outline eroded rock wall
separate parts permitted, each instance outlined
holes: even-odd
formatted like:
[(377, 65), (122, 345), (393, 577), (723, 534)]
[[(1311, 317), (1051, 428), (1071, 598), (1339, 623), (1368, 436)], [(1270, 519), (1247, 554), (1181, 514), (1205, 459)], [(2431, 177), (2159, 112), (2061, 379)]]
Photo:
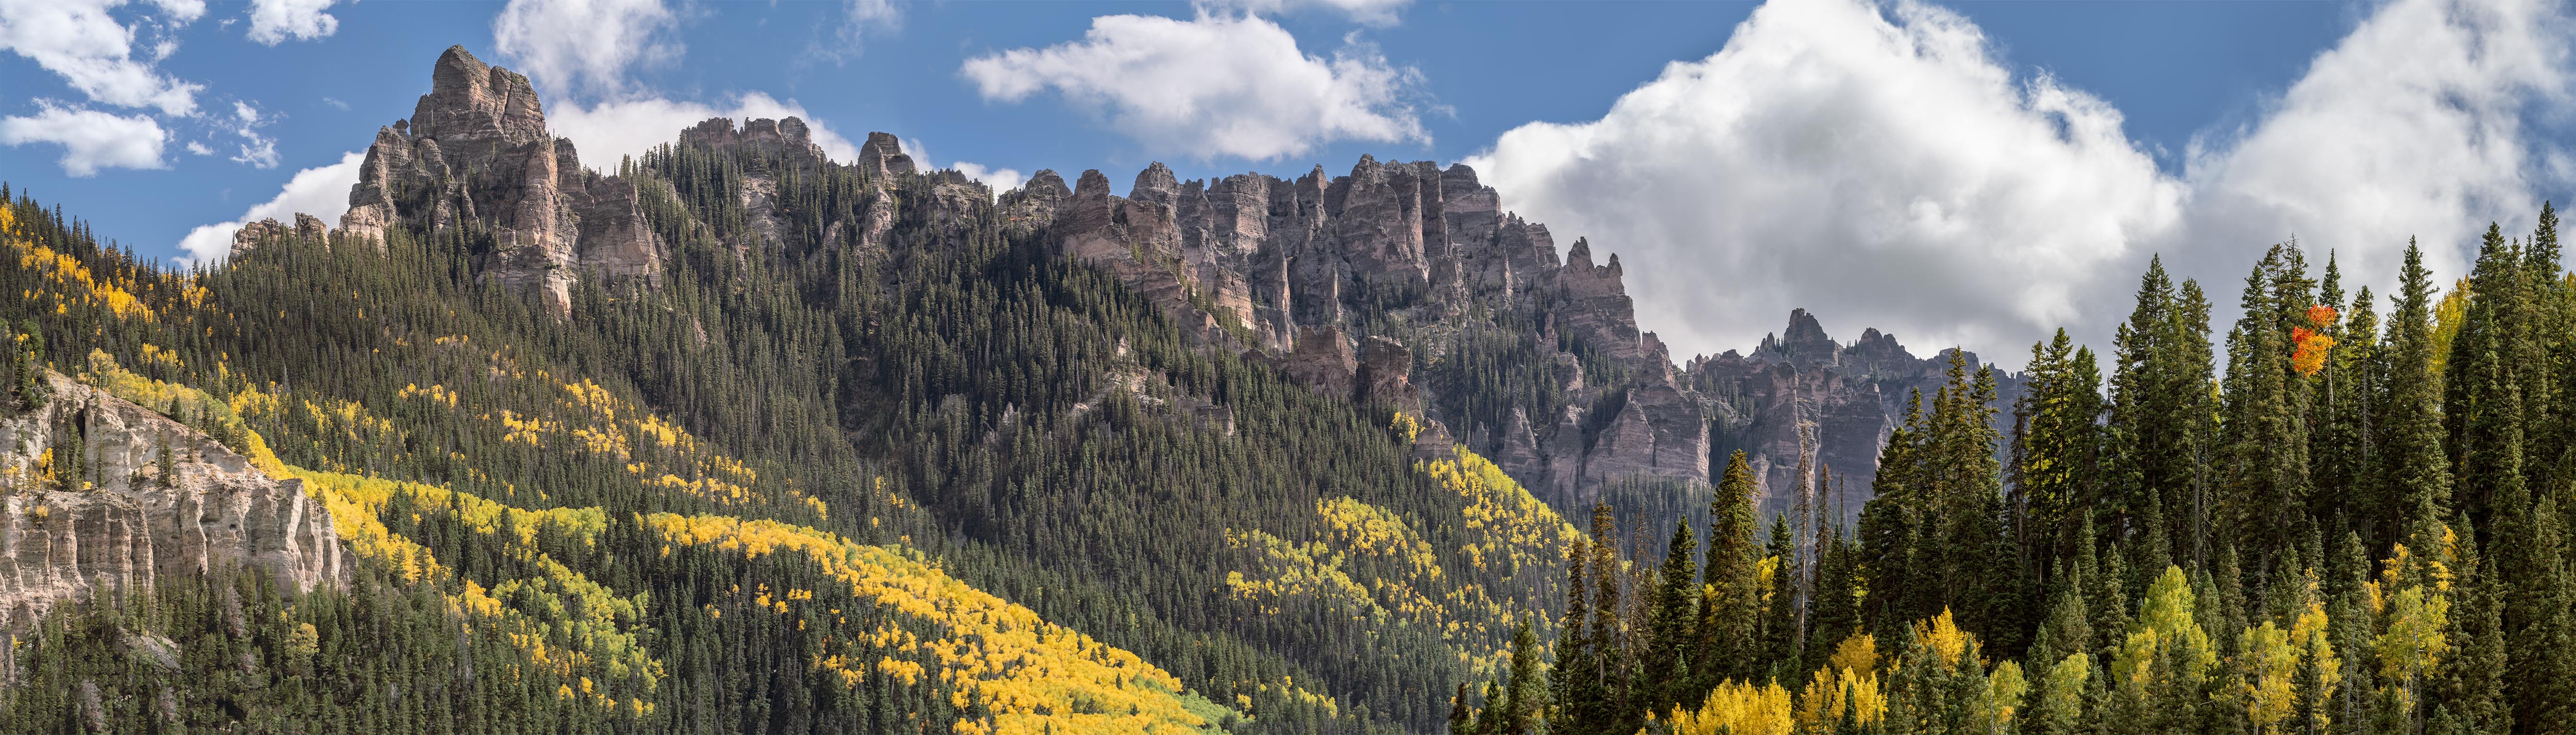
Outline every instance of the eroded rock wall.
[[(21, 630), (56, 604), (85, 597), (95, 588), (142, 589), (163, 576), (206, 573), (221, 568), (256, 568), (280, 584), (304, 590), (345, 580), (352, 564), (323, 503), (305, 493), (301, 480), (272, 478), (214, 439), (159, 414), (58, 375), (48, 376), (54, 395), (40, 407), (0, 421), (0, 471), (9, 486), (0, 501), (0, 624), (0, 631)], [(78, 440), (87, 470), (78, 490), (66, 490), (44, 478), (75, 471), (69, 467), (51, 467)]]

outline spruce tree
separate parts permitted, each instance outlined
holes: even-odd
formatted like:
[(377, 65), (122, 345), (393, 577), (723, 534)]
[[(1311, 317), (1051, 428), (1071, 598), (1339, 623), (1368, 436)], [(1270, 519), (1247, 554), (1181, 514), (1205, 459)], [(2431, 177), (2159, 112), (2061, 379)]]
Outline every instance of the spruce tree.
[(1696, 632), (1698, 585), (1694, 565), (1695, 539), (1687, 522), (1676, 524), (1656, 580), (1644, 650), (1639, 655), (1641, 670), (1638, 687), (1644, 707), (1650, 712), (1669, 712), (1674, 705), (1693, 704), (1701, 692), (1693, 686), (1693, 666), (1698, 663), (1689, 659)]
[(1692, 670), (1697, 680), (1694, 692), (1707, 692), (1725, 680), (1746, 678), (1756, 662), (1750, 660), (1759, 649), (1753, 635), (1759, 612), (1760, 589), (1755, 574), (1762, 552), (1755, 538), (1757, 522), (1754, 503), (1758, 488), (1746, 454), (1740, 450), (1732, 454), (1717, 486), (1711, 509), (1709, 544), (1702, 582), (1710, 597), (1703, 601), (1697, 623)]
[(2370, 549), (2385, 549), (2403, 536), (2408, 519), (2438, 514), (2450, 503), (2451, 464), (2444, 451), (2443, 381), (2433, 367), (2434, 343), (2430, 273), (2423, 265), (2421, 250), (2411, 239), (2404, 261), (2396, 305), (2389, 326), (2386, 400), (2378, 414), (2383, 418), (2379, 453), (2387, 511), (2372, 520)]

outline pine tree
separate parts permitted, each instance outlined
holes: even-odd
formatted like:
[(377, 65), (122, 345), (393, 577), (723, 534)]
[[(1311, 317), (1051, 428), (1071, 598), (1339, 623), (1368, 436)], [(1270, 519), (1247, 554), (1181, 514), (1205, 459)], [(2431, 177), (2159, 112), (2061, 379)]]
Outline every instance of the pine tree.
[(1770, 584), (1762, 592), (1766, 599), (1762, 611), (1760, 660), (1766, 664), (1763, 671), (1757, 672), (1756, 679), (1792, 681), (1802, 672), (1795, 668), (1801, 659), (1798, 647), (1803, 640), (1797, 627), (1798, 611), (1800, 605), (1800, 580), (1793, 567), (1797, 553), (1786, 516), (1773, 519), (1767, 554), (1775, 565)]
[(1757, 663), (1751, 660), (1759, 648), (1753, 634), (1758, 620), (1760, 588), (1755, 575), (1763, 552), (1754, 535), (1758, 526), (1754, 503), (1758, 488), (1746, 454), (1740, 450), (1732, 454), (1717, 485), (1710, 516), (1710, 539), (1702, 582), (1710, 597), (1702, 601), (1696, 628), (1692, 670), (1697, 680), (1693, 692), (1707, 692), (1726, 679), (1743, 679)]
[(1537, 641), (1528, 622), (1523, 620), (1518, 626), (1511, 640), (1511, 661), (1508, 683), (1499, 707), (1498, 724), (1488, 730), (1499, 735), (1528, 735), (1542, 730), (1544, 726), (1541, 716), (1547, 705), (1545, 698), (1546, 685), (1538, 658)]
[(1917, 449), (1927, 429), (1920, 390), (1910, 393), (1903, 421), (1892, 432), (1881, 451), (1878, 471), (1872, 482), (1873, 499), (1863, 507), (1859, 525), (1860, 566), (1864, 571), (1866, 589), (1875, 591), (1866, 598), (1864, 620), (1877, 635), (1893, 641), (1914, 618), (1922, 603), (1916, 597), (1918, 570), (1914, 554), (1920, 546), (1925, 501), (1915, 474)]
[(2451, 465), (2444, 449), (2444, 421), (2441, 376), (2433, 369), (2434, 344), (2430, 272), (2423, 266), (2421, 250), (2410, 240), (2401, 275), (2396, 308), (2390, 319), (2386, 400), (2378, 414), (2383, 417), (2381, 439), (2382, 481), (2390, 512), (2380, 515), (2369, 529), (2375, 533), (2372, 548), (2385, 548), (2401, 536), (2408, 518), (2439, 517), (2450, 502)]
[(1695, 540), (1688, 523), (1677, 523), (1663, 559), (1653, 595), (1645, 650), (1639, 656), (1642, 668), (1639, 680), (1642, 703), (1648, 712), (1668, 712), (1676, 705), (1692, 704), (1701, 692), (1692, 686), (1694, 662), (1687, 657), (1696, 638), (1698, 588), (1694, 566)]
[(2451, 340), (2443, 386), (2448, 451), (2453, 475), (2459, 483), (2453, 487), (2453, 503), (2483, 529), (2493, 511), (2501, 480), (2494, 476), (2501, 434), (2518, 428), (2524, 418), (2518, 405), (2507, 406), (2504, 392), (2520, 387), (2517, 331), (2523, 327), (2521, 275), (2522, 257), (2492, 222), (2480, 244), (2479, 255), (2467, 280), (2467, 304), (2464, 317)]
[[(1598, 663), (1591, 636), (1589, 604), (1593, 591), (1586, 576), (1587, 566), (1593, 553), (1589, 539), (1578, 539), (1567, 550), (1567, 574), (1565, 612), (1554, 648), (1556, 657), (1550, 680), (1551, 685), (1550, 732), (1571, 735), (1590, 732), (1585, 725), (1601, 715), (1603, 704), (1599, 683)], [(1463, 703), (1453, 706), (1453, 732), (1463, 712), (1464, 684), (1459, 693)], [(1595, 507), (1596, 524), (1610, 512), (1605, 503)]]
[(2025, 567), (2031, 570), (2032, 585), (2047, 585), (2051, 573), (2076, 542), (2068, 514), (2096, 498), (2098, 421), (2103, 411), (2098, 373), (2090, 349), (2075, 348), (2062, 328), (2048, 344), (2035, 343), (2022, 397), (2016, 401), (2016, 433), (2013, 444), (2012, 482), (2013, 509), (2022, 521), (2012, 525)]

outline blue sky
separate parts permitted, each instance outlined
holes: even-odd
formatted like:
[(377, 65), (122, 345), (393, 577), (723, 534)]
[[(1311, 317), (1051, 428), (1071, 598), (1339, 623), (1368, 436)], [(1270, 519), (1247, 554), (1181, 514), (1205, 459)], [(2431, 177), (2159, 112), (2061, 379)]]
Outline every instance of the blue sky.
[[(1512, 208), (1626, 256), (1643, 323), (1687, 353), (1748, 346), (1795, 305), (1817, 310), (1844, 340), (1870, 324), (2007, 354), (2053, 324), (2105, 335), (2148, 252), (2165, 253), (2185, 275), (2232, 283), (2262, 245), (2297, 234), (2380, 266), (2409, 233), (2452, 248), (2470, 222), (2521, 217), (2564, 186), (2566, 24), (2555, 8), (2535, 2), (1863, 2), (1438, 2), (1430, 0), (1211, 0), (1207, 2), (691, 2), (687, 0), (444, 2), (0, 0), (0, 178), (92, 221), (98, 231), (147, 255), (174, 259), (193, 228), (239, 220), (303, 172), (341, 164), (426, 91), (431, 61), (451, 43), (535, 77), (557, 126), (595, 167), (611, 164), (600, 150), (671, 138), (689, 113), (794, 110), (848, 140), (877, 129), (898, 134), (933, 166), (972, 162), (988, 178), (1099, 167), (1120, 185), (1158, 159), (1188, 179), (1254, 170), (1291, 177), (1318, 165), (1338, 175), (1364, 152), (1386, 159), (1474, 160)], [(345, 197), (346, 166), (308, 176), (298, 203)], [(1922, 288), (1905, 277), (1963, 273), (1964, 285)], [(2422, 205), (2394, 215), (2370, 204), (2394, 192)], [(1295, 46), (1287, 56), (1251, 51), (1282, 32)], [(2403, 149), (2351, 163), (2335, 149)], [(1825, 152), (1805, 150), (1797, 135), (1830, 135)], [(2357, 59), (2415, 58), (2394, 72)], [(2456, 133), (2447, 146), (2416, 141), (2429, 131)]]

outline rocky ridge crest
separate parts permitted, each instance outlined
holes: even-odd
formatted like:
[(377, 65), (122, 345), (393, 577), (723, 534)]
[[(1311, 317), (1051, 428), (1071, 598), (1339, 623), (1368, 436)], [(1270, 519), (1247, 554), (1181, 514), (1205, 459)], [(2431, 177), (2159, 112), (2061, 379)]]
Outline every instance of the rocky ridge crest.
[[(1695, 357), (1677, 367), (1660, 339), (1638, 327), (1620, 259), (1579, 237), (1560, 253), (1550, 229), (1501, 209), (1500, 196), (1467, 165), (1361, 159), (1343, 176), (1317, 168), (1293, 179), (1253, 173), (1184, 182), (1160, 162), (1137, 173), (1122, 197), (1099, 169), (1084, 171), (1070, 184), (1050, 169), (999, 195), (954, 171), (922, 171), (891, 133), (870, 133), (853, 161), (831, 162), (805, 121), (709, 119), (680, 132), (679, 145), (732, 154), (742, 166), (738, 194), (748, 227), (726, 237), (735, 251), (803, 246), (776, 198), (783, 178), (854, 168), (877, 196), (801, 237), (854, 245), (868, 258), (887, 255), (902, 199), (914, 199), (937, 231), (956, 236), (980, 212), (1011, 233), (1040, 235), (1058, 252), (1100, 268), (1154, 303), (1198, 344), (1257, 356), (1325, 394), (1389, 403), (1426, 420), (1419, 450), (1437, 453), (1455, 441), (1485, 454), (1562, 511), (1581, 513), (1607, 485), (1635, 477), (1706, 484), (1734, 450), (1745, 450), (1762, 480), (1763, 509), (1783, 512), (1795, 503), (1802, 457), (1865, 494), (1881, 446), (1901, 417), (1907, 393), (1939, 387), (1947, 357), (1916, 358), (1892, 337), (1870, 329), (1849, 346), (1835, 341), (1803, 310), (1751, 352)], [(341, 226), (346, 234), (378, 237), (396, 223), (435, 232), (461, 227), (488, 235), (489, 249), (475, 256), (477, 276), (536, 296), (561, 315), (577, 279), (655, 285), (663, 246), (642, 218), (636, 182), (583, 170), (569, 142), (546, 132), (540, 103), (524, 76), (481, 63), (459, 46), (444, 53), (412, 118), (379, 131)], [(1445, 357), (1450, 337), (1478, 321), (1530, 325), (1560, 410), (1546, 416), (1515, 409), (1504, 425), (1475, 425), (1441, 411), (1441, 395), (1418, 374)], [(261, 222), (243, 229), (235, 249), (290, 229)], [(1849, 497), (1827, 501), (1855, 513), (1860, 497)], [(2017, 395), (2018, 383), (2002, 375), (2005, 401)]]

